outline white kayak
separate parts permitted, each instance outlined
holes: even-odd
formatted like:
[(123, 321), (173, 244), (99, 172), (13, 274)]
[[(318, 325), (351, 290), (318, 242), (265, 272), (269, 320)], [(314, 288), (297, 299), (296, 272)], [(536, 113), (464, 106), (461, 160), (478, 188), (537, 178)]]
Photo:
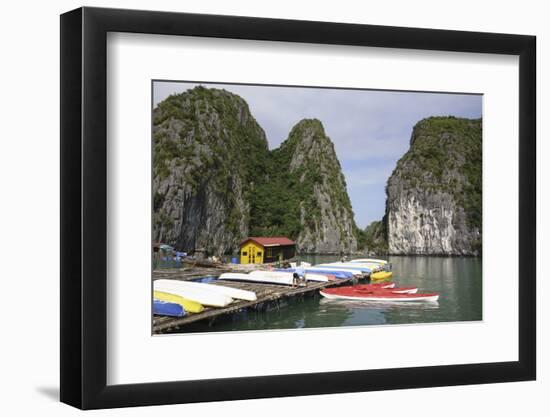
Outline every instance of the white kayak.
[(306, 268), (311, 266), (311, 263), (306, 262), (302, 261), (301, 260), (300, 265), (296, 265), (299, 263), (295, 262), (291, 262), (290, 264), (292, 268), (303, 267), (301, 268)]
[(350, 272), (355, 275), (359, 275), (360, 276), (372, 272), (371, 268), (365, 267), (361, 265), (350, 266), (346, 266), (341, 264), (318, 264), (320, 265), (315, 265), (311, 268), (316, 268), (324, 270), (330, 270), (339, 271)]
[(234, 299), (238, 299), (250, 301), (254, 301), (257, 299), (256, 295), (253, 291), (249, 291), (225, 286), (221, 285), (215, 285), (206, 283), (183, 281), (177, 281), (179, 286), (193, 289), (206, 290), (225, 295)]
[(363, 258), (365, 259), (354, 259), (349, 261), (349, 262), (354, 263), (370, 263), (384, 265), (388, 263), (388, 261), (379, 259)]
[(218, 307), (224, 307), (230, 304), (233, 300), (233, 298), (223, 294), (205, 289), (186, 286), (184, 282), (175, 280), (160, 279), (155, 281), (154, 282), (154, 290), (177, 295), (187, 299), (195, 301), (205, 306)]
[(305, 277), (307, 281), (322, 282), (326, 282), (330, 281), (329, 277), (326, 275), (318, 273), (306, 272)]
[[(218, 279), (221, 280), (243, 281), (284, 285), (294, 285), (293, 272), (263, 271), (254, 271), (247, 274), (241, 273), (225, 273), (220, 275)], [(329, 277), (325, 275), (309, 273), (305, 273), (305, 277), (307, 281), (325, 282), (329, 282)]]

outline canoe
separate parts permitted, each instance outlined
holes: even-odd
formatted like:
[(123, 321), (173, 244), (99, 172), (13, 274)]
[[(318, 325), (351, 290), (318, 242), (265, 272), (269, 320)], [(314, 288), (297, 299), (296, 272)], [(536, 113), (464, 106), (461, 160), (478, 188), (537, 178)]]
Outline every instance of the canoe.
[(180, 304), (168, 302), (156, 299), (153, 299), (153, 314), (158, 315), (177, 317), (181, 317), (185, 316), (186, 312)]
[(225, 307), (230, 304), (233, 300), (231, 297), (211, 291), (198, 288), (192, 288), (180, 284), (184, 281), (162, 279), (154, 281), (154, 290), (177, 295), (181, 297), (195, 301), (205, 306), (218, 307)]
[(391, 278), (393, 274), (391, 271), (378, 271), (380, 272), (376, 272), (370, 275), (370, 279), (373, 280), (383, 280)]
[(188, 299), (182, 297), (174, 294), (158, 291), (154, 291), (153, 298), (163, 301), (168, 302), (179, 304), (189, 313), (198, 313), (204, 310), (204, 307), (199, 303), (195, 301)]
[(239, 299), (249, 301), (254, 301), (257, 299), (256, 295), (253, 291), (249, 291), (225, 286), (221, 285), (213, 285), (208, 283), (196, 282), (182, 281), (178, 281), (178, 285), (181, 287), (186, 288), (203, 290), (212, 291), (216, 293), (221, 294), (234, 299)]
[(371, 301), (398, 302), (436, 301), (438, 300), (439, 296), (437, 293), (402, 294), (398, 293), (393, 293), (389, 291), (365, 291), (355, 290), (351, 287), (343, 287), (341, 288), (330, 288), (321, 290), (320, 294), (327, 299), (342, 300)]
[(395, 283), (391, 286), (386, 286), (379, 284), (375, 284), (355, 285), (351, 288), (361, 291), (388, 291), (394, 293), (406, 293), (413, 294), (418, 292), (418, 288), (413, 286), (407, 287), (395, 287)]

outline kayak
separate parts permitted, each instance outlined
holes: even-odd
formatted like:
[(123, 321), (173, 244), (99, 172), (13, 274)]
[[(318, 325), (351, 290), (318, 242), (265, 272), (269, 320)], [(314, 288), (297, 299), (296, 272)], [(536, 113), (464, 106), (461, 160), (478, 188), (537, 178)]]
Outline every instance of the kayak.
[[(341, 274), (337, 271), (324, 271), (307, 268), (306, 271), (306, 279), (311, 280), (316, 280), (315, 277), (311, 279), (307, 276), (314, 275), (318, 275), (322, 276), (325, 275), (326, 279), (320, 278), (324, 281), (333, 280), (327, 275), (330, 275), (335, 278), (342, 278), (347, 276)], [(277, 268), (272, 271), (276, 272), (293, 273), (298, 270), (295, 268)]]
[(361, 264), (354, 265), (338, 263), (339, 264), (324, 264), (314, 265), (315, 268), (320, 268), (330, 270), (340, 270), (352, 272), (355, 274), (368, 274), (372, 272), (372, 269), (368, 267), (360, 265)]
[(355, 268), (350, 269), (338, 267), (324, 266), (315, 266), (311, 268), (307, 268), (307, 271), (322, 271), (325, 273), (333, 273), (337, 272), (339, 273), (343, 273), (347, 275), (346, 278), (349, 277), (361, 277), (365, 274), (359, 269), (355, 269)]
[(349, 262), (354, 263), (372, 263), (377, 264), (384, 265), (388, 263), (388, 261), (379, 259), (373, 259), (368, 258), (364, 259), (354, 259), (349, 261)]
[(321, 290), (320, 293), (324, 298), (337, 300), (338, 299), (346, 300), (367, 301), (406, 302), (427, 301), (437, 301), (439, 297), (438, 293), (415, 294), (409, 294), (393, 293), (389, 291), (367, 291), (355, 290), (351, 287), (343, 287), (341, 288), (330, 288)]
[(370, 275), (370, 279), (373, 280), (383, 280), (391, 278), (393, 274), (391, 271), (379, 271), (381, 272), (376, 272)]
[(181, 281), (177, 281), (179, 286), (185, 288), (204, 290), (210, 291), (230, 297), (234, 299), (238, 299), (250, 301), (254, 301), (257, 299), (256, 295), (253, 291), (249, 291), (225, 286), (221, 285), (214, 285), (206, 283), (196, 282)]
[[(326, 282), (334, 280), (338, 278), (351, 278), (353, 274), (343, 273), (339, 271), (333, 271), (319, 270), (307, 268), (306, 270), (305, 277), (309, 281)], [(293, 273), (297, 271), (295, 268), (281, 268), (277, 269), (274, 269), (273, 272)]]
[(188, 299), (182, 297), (177, 295), (159, 291), (154, 291), (153, 297), (158, 300), (174, 303), (181, 305), (187, 312), (192, 313), (198, 313), (204, 310), (204, 307), (199, 303), (195, 301)]
[(293, 274), (291, 273), (271, 271), (253, 271), (247, 274), (241, 273), (225, 273), (220, 275), (219, 280), (224, 280), (241, 281), (262, 283), (284, 285), (293, 285)]
[(292, 268), (300, 267), (304, 268), (312, 266), (311, 265), (310, 263), (302, 261), (299, 266), (297, 263), (298, 262), (291, 262), (290, 264)]
[(231, 297), (218, 293), (200, 288), (192, 288), (188, 286), (182, 285), (183, 281), (163, 279), (154, 281), (154, 290), (177, 295), (181, 297), (195, 301), (205, 306), (218, 307), (225, 307), (230, 304), (233, 300)]
[(412, 294), (417, 293), (418, 289), (417, 287), (395, 287), (395, 283), (390, 286), (384, 286), (384, 284), (375, 284), (355, 285), (351, 288), (361, 291), (388, 291), (394, 293), (407, 293)]
[(380, 283), (358, 284), (350, 288), (354, 288), (366, 290), (382, 290), (391, 289), (395, 288), (396, 284), (393, 282), (389, 282), (385, 283)]
[(163, 301), (162, 300), (154, 299), (153, 302), (153, 314), (158, 315), (170, 316), (175, 317), (181, 317), (185, 316), (186, 312), (180, 304)]

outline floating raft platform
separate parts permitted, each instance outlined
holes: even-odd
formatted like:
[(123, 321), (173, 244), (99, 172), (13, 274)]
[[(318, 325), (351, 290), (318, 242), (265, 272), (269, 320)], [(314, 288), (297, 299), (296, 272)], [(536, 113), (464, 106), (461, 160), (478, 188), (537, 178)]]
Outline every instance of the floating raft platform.
[[(271, 305), (287, 299), (315, 294), (319, 290), (325, 288), (339, 286), (352, 283), (354, 279), (351, 278), (347, 279), (339, 279), (327, 282), (315, 282), (309, 281), (306, 286), (292, 287), (292, 286), (247, 282), (231, 281), (227, 280), (210, 282), (210, 284), (219, 285), (256, 292), (257, 300), (253, 301), (237, 300), (226, 307), (222, 308), (206, 308), (201, 313), (191, 314), (181, 317), (153, 316), (153, 334), (160, 334), (170, 332), (177, 332), (183, 326), (201, 321), (211, 324), (217, 319), (249, 309), (254, 310), (261, 310), (266, 309)], [(171, 278), (166, 274), (158, 275), (154, 273), (154, 278)], [(178, 274), (174, 274), (174, 279), (185, 279), (180, 273), (178, 278)]]

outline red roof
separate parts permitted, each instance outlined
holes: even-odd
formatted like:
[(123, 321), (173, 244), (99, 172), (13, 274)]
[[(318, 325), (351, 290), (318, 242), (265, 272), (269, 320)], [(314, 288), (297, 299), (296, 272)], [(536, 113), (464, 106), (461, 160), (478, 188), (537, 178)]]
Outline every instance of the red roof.
[(241, 245), (247, 241), (251, 240), (263, 246), (280, 246), (295, 245), (295, 242), (285, 237), (249, 237), (241, 242)]

